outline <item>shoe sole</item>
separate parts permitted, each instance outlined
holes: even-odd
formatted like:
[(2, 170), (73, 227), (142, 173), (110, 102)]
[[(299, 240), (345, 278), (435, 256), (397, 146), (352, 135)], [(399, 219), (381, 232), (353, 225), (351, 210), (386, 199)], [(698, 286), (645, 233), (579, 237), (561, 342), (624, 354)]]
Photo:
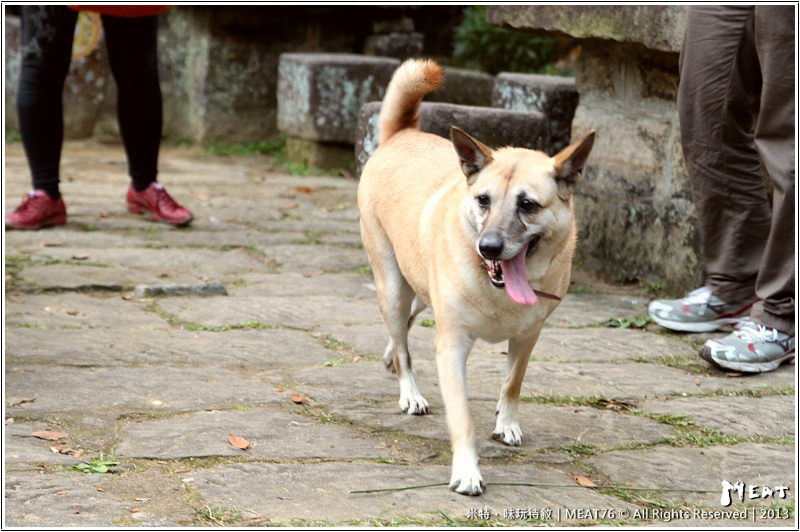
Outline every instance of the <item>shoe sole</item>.
[(36, 225), (21, 226), (7, 221), (5, 221), (5, 229), (26, 230), (38, 230), (46, 227), (50, 227), (65, 224), (67, 219), (66, 215), (57, 215)]
[(696, 333), (713, 332), (721, 330), (726, 327), (739, 325), (747, 322), (749, 318), (729, 318), (705, 322), (684, 322), (672, 321), (650, 315), (654, 322), (663, 327), (672, 330), (680, 332), (691, 332)]
[(180, 227), (188, 225), (193, 219), (193, 215), (189, 215), (185, 220), (179, 222), (175, 222), (165, 219), (150, 211), (135, 204), (129, 203), (127, 207), (130, 213), (144, 215), (150, 215), (152, 221), (158, 222)]
[(761, 373), (773, 371), (785, 363), (790, 364), (794, 363), (795, 356), (795, 352), (794, 348), (781, 357), (771, 361), (765, 362), (736, 362), (725, 360), (721, 361), (713, 357), (712, 353), (710, 348), (704, 346), (700, 351), (699, 355), (704, 360), (718, 367), (735, 371), (746, 373)]

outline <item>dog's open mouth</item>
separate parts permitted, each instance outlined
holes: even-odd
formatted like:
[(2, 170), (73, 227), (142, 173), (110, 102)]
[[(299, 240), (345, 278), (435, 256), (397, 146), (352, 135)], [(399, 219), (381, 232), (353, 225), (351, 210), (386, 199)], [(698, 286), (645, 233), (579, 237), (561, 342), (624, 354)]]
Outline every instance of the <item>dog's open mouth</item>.
[(520, 305), (533, 306), (538, 302), (537, 296), (528, 284), (525, 265), (526, 259), (533, 255), (538, 247), (540, 236), (535, 236), (528, 244), (526, 249), (522, 251), (516, 256), (510, 259), (502, 261), (483, 261), (492, 285), (498, 288), (504, 288), (509, 298)]
[[(502, 266), (502, 261), (489, 261), (484, 259), (483, 262), (487, 270), (491, 283), (498, 288), (504, 288), (505, 282), (504, 272)], [(538, 247), (540, 237), (536, 235), (529, 243), (525, 252), (525, 257), (526, 259), (533, 255)]]

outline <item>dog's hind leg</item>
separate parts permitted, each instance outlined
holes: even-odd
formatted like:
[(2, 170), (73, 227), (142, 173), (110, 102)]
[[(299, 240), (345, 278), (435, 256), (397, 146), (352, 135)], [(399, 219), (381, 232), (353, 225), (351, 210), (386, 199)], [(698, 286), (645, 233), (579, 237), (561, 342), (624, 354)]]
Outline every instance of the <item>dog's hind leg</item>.
[(379, 306), (390, 335), (390, 344), (392, 348), (392, 363), (397, 374), (400, 387), (399, 405), (403, 412), (412, 415), (423, 415), (428, 413), (428, 402), (420, 393), (417, 387), (412, 369), (411, 358), (408, 348), (408, 336), (409, 324), (414, 321), (409, 316), (415, 316), (412, 311), (420, 312), (424, 308), (424, 304), (414, 305), (416, 295), (402, 273), (392, 251), (384, 253), (381, 261), (374, 261), (373, 267), (378, 295)]
[[(414, 298), (411, 308), (410, 316), (408, 320), (408, 329), (410, 330), (413, 325), (418, 314), (428, 307), (424, 303), (418, 296)], [(391, 372), (396, 372), (394, 361), (394, 343), (390, 337), (384, 353), (384, 363)]]
[(522, 442), (522, 433), (518, 418), (518, 406), (520, 391), (532, 350), (540, 334), (541, 328), (540, 326), (531, 337), (522, 340), (511, 338), (509, 342), (507, 365), (507, 375), (502, 387), (496, 411), (496, 426), (492, 435), (493, 439), (510, 446), (520, 446)]

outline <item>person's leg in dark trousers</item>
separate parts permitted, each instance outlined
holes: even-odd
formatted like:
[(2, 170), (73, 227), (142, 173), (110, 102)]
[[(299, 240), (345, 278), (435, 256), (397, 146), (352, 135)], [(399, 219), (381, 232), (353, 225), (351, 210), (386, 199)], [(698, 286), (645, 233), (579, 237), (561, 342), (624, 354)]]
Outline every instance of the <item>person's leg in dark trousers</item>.
[(22, 5), (21, 10), (21, 68), (17, 104), (21, 136), (29, 165), (34, 189), (43, 190), (54, 199), (59, 199), (59, 169), (63, 138), (63, 118), (62, 95), (64, 83), (70, 66), (73, 39), (77, 13), (63, 6)]
[[(683, 149), (693, 188), (708, 284), (716, 296), (726, 301), (744, 301), (757, 295), (760, 300), (752, 307), (751, 318), (754, 322), (794, 335), (794, 260), (793, 237), (794, 203), (794, 45), (793, 10), (791, 6), (694, 6), (689, 8), (685, 41), (681, 56), (681, 84), (678, 97)], [(763, 179), (763, 169), (767, 170), (774, 185), (774, 209), (770, 207)]]
[(162, 96), (159, 83), (157, 53), (158, 17), (125, 18), (103, 15), (102, 18), (111, 71), (117, 85), (117, 113), (120, 130), (126, 152), (133, 189), (141, 192), (156, 180), (162, 128)]
[(681, 78), (678, 99), (682, 146), (693, 191), (708, 286), (715, 296), (729, 303), (755, 300), (755, 286), (771, 224), (771, 211), (762, 174), (761, 162), (753, 137), (753, 111), (757, 110), (760, 79), (758, 60), (753, 43), (754, 6), (691, 6), (688, 13), (686, 33), (680, 59)]
[(152, 220), (183, 227), (192, 221), (193, 214), (174, 200), (157, 181), (159, 151), (163, 122), (162, 100), (158, 72), (157, 46), (158, 16), (127, 18), (103, 15), (102, 19), (109, 57), (109, 64), (118, 89), (117, 100), (117, 112), (120, 129), (127, 157), (131, 184), (126, 199), (129, 212), (148, 214)]
[(756, 293), (760, 300), (754, 306), (750, 316), (753, 321), (795, 336), (795, 248), (794, 243), (795, 199), (795, 82), (794, 78), (795, 58), (795, 30), (793, 6), (755, 6), (755, 44), (762, 75), (761, 100), (755, 132), (755, 142), (764, 165), (773, 182), (773, 208), (771, 226), (756, 284)]

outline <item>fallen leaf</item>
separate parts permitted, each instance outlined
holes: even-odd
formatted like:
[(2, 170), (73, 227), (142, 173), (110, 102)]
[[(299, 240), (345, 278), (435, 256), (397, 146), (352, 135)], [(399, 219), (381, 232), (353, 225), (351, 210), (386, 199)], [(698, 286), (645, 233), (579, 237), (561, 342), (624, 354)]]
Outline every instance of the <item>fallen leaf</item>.
[(97, 487), (96, 490), (99, 492), (105, 492), (105, 489), (101, 487)]
[(105, 218), (110, 216), (108, 215), (110, 215), (108, 211), (104, 211), (99, 214), (100, 219), (101, 218)]
[(311, 187), (305, 186), (298, 186), (295, 188), (297, 192), (305, 194), (309, 194), (313, 192), (315, 190)]
[(279, 393), (281, 393), (286, 390), (282, 387), (278, 387), (277, 389), (276, 387), (276, 391)]
[(83, 449), (79, 449), (79, 450), (75, 452), (74, 457), (78, 458), (79, 457), (83, 455), (85, 451)]
[(573, 478), (577, 484), (578, 484), (585, 487), (592, 487), (596, 486), (592, 481), (585, 477), (577, 475), (573, 475)]
[(306, 399), (304, 395), (302, 394), (292, 394), (291, 393), (290, 398), (294, 403), (300, 404), (304, 403)]
[(62, 490), (58, 492), (56, 492), (56, 495), (64, 495), (68, 493), (68, 491), (66, 490)]
[(743, 376), (743, 374), (739, 372), (726, 372), (726, 376), (729, 377), (736, 378), (734, 377), (739, 377)]
[(33, 433), (30, 435), (41, 439), (54, 441), (60, 439), (65, 438), (69, 435), (67, 433), (56, 431), (38, 431)]
[(58, 454), (62, 452), (62, 449), (60, 445), (52, 445), (54, 446), (50, 446), (50, 449), (53, 453)]
[(234, 446), (242, 450), (248, 449), (250, 445), (249, 441), (241, 437), (230, 434), (228, 436), (228, 441)]
[(126, 294), (121, 296), (123, 300), (129, 301), (133, 299), (133, 294)]
[(138, 502), (145, 502), (150, 501), (150, 498), (136, 498), (134, 499)]
[(137, 507), (129, 510), (130, 513), (137, 513), (141, 511), (141, 509)]
[(208, 202), (210, 200), (210, 196), (206, 194), (196, 194), (197, 199), (204, 202)]
[(316, 271), (315, 272), (303, 274), (303, 276), (307, 278), (323, 275), (325, 272), (325, 271), (321, 269)]
[(76, 254), (71, 257), (75, 260), (87, 260), (90, 256), (89, 254), (85, 253), (78, 253), (80, 254)]

